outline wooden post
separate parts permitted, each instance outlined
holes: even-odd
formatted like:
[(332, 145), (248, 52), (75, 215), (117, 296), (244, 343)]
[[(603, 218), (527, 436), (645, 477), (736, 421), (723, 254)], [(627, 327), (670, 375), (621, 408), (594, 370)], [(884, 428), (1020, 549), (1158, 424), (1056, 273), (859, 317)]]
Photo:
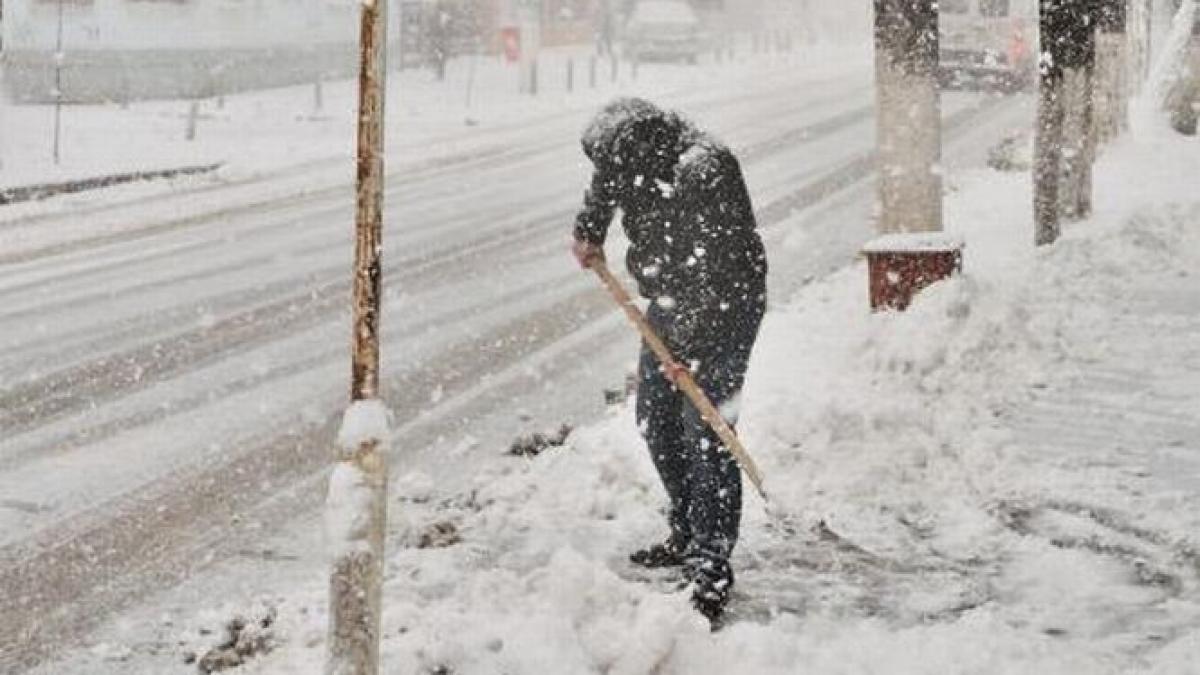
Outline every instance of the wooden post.
[(940, 172), (941, 138), (940, 102), (936, 74), (938, 62), (938, 18), (935, 0), (875, 0), (875, 48), (879, 161), (879, 194), (881, 211), (877, 229), (882, 233), (937, 231), (942, 229), (942, 184)]
[(353, 315), (350, 406), (339, 438), (349, 437), (352, 441), (339, 441), (327, 513), (328, 522), (343, 522), (333, 560), (330, 587), (328, 675), (374, 675), (379, 672), (379, 647), (382, 607), (381, 593), (386, 522), (387, 467), (385, 439), (346, 431), (356, 406), (382, 406), (379, 402), (379, 335), (382, 281), (382, 203), (384, 171), (386, 0), (361, 0), (359, 99), (357, 146), (356, 236), (353, 287)]
[(574, 58), (568, 58), (566, 69), (566, 89), (567, 93), (572, 93), (574, 89)]

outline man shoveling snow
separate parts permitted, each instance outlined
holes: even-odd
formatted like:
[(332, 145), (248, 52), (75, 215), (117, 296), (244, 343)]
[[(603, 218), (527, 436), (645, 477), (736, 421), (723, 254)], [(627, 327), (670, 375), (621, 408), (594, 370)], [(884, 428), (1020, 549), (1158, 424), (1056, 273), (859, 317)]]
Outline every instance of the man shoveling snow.
[(594, 175), (574, 227), (574, 255), (585, 269), (604, 259), (603, 246), (609, 226), (617, 210), (630, 243), (625, 262), (643, 297), (650, 301), (646, 318), (677, 360), (662, 363), (644, 342), (639, 363), (636, 418), (669, 498), (669, 535), (665, 541), (631, 554), (632, 562), (649, 567), (681, 566), (693, 589), (693, 605), (712, 620), (720, 616), (734, 581), (729, 559), (738, 536), (742, 485), (737, 461), (697, 409), (682, 393), (677, 381), (686, 371), (731, 424), (736, 420), (735, 406), (766, 304), (766, 258), (739, 163), (730, 150), (674, 112), (663, 110), (644, 100), (624, 97), (609, 104), (598, 113), (582, 136), (583, 151), (594, 164)]

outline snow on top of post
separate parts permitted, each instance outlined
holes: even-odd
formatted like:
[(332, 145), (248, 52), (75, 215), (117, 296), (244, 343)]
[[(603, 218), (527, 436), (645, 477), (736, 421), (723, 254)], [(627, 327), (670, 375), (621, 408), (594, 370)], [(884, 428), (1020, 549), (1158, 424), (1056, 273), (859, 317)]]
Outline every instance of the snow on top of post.
[(337, 437), (337, 445), (341, 450), (351, 453), (367, 442), (374, 441), (385, 446), (390, 440), (389, 413), (385, 405), (377, 398), (352, 402), (345, 412)]
[(866, 243), (862, 248), (863, 253), (869, 254), (888, 253), (911, 253), (957, 251), (963, 249), (965, 245), (961, 237), (943, 232), (914, 232), (910, 233), (897, 233), (880, 236)]

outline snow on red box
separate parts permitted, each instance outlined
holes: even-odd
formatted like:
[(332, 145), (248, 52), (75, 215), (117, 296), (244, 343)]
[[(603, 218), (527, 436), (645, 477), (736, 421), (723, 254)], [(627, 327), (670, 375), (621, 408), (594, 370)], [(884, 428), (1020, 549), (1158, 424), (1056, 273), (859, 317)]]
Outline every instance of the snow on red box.
[(867, 243), (862, 250), (868, 261), (870, 306), (873, 311), (890, 310), (902, 311), (910, 305), (916, 293), (932, 284), (961, 272), (963, 243), (959, 238), (940, 232), (900, 233), (881, 236)]

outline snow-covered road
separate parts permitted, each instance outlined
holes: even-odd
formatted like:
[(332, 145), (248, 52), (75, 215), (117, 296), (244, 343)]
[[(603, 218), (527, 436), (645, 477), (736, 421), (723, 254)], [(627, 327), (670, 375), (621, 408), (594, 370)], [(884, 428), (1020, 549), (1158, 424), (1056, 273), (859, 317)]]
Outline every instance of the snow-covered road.
[[(266, 179), (98, 205), (89, 212), (38, 216), (0, 224), (0, 571), (0, 671), (28, 666), (77, 641), (104, 619), (221, 562), (266, 555), (262, 533), (313, 522), (334, 425), (345, 395), (352, 195), (341, 167), (315, 163)], [(590, 419), (601, 411), (601, 387), (618, 385), (634, 343), (588, 275), (579, 272), (565, 253), (570, 222), (588, 173), (576, 137), (590, 111), (570, 108), (519, 124), (465, 131), (457, 142), (438, 141), (394, 159), (386, 199), (384, 392), (401, 433), (399, 466), (421, 466), (440, 481), (465, 481), (464, 468), (491, 460), (516, 433)], [(869, 71), (854, 77), (797, 77), (785, 69), (728, 86), (663, 97), (727, 140), (742, 158), (772, 259), (772, 294), (782, 300), (812, 278), (847, 264), (870, 230), (873, 117)], [(1029, 120), (1028, 100), (950, 93), (944, 99), (947, 166), (977, 165), (988, 145)]]

